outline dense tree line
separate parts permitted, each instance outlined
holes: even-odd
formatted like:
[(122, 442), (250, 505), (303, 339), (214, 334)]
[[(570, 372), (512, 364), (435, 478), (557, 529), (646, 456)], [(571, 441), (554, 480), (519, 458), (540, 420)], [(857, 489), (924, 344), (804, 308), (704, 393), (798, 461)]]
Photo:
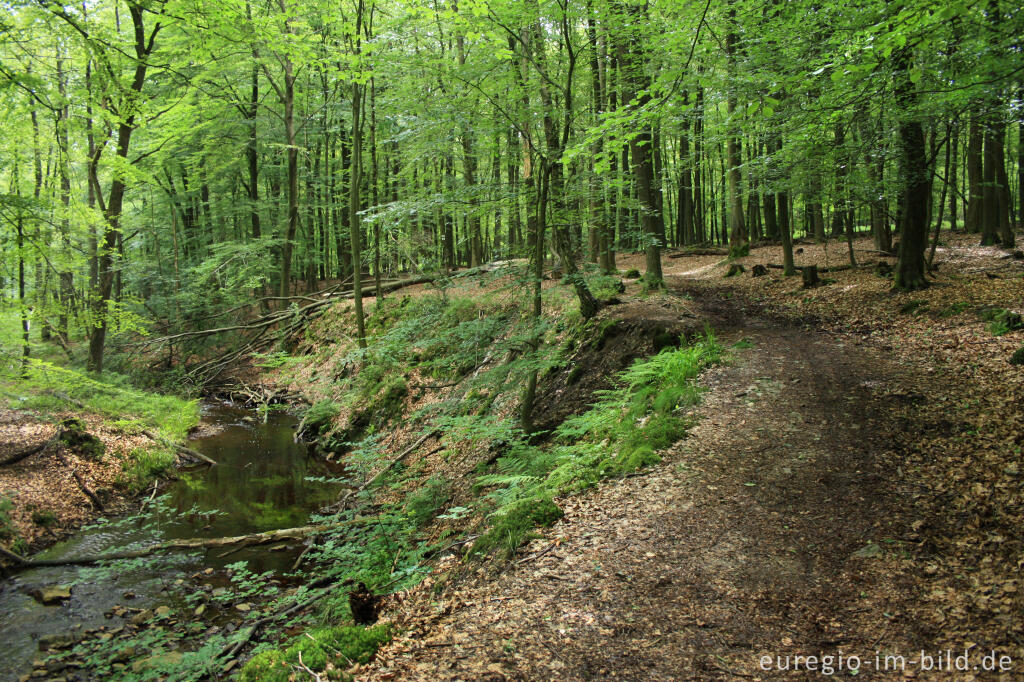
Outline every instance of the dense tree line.
[[(722, 243), (735, 255), (764, 240), (782, 243), (788, 273), (793, 273), (793, 237), (846, 238), (869, 231), (879, 251), (898, 249), (897, 289), (926, 287), (929, 243), (941, 226), (978, 233), (979, 244), (1011, 247), (1024, 204), (1023, 12), (1006, 0), (836, 3), (662, 0), (345, 0), (339, 3), (287, 0), (176, 1), (4, 2), (0, 28), (0, 227), (5, 298), (18, 298), (26, 335), (31, 313), (57, 341), (88, 337), (90, 367), (101, 370), (108, 331), (133, 331), (147, 319), (167, 319), (175, 329), (213, 325), (241, 302), (259, 298), (266, 304), (340, 280), (354, 287), (359, 339), (363, 337), (361, 294), (401, 271), (446, 271), (506, 258), (529, 258), (536, 276), (549, 256), (558, 260), (588, 317), (598, 306), (581, 273), (583, 260), (613, 272), (616, 251), (646, 251), (646, 286), (661, 285), (661, 251), (667, 247)], [(534, 310), (539, 314), (539, 277), (535, 277)]]

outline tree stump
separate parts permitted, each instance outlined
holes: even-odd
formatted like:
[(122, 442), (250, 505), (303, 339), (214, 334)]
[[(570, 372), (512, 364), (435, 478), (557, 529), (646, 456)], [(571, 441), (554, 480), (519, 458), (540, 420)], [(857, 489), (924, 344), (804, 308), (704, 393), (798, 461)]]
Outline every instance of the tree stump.
[(743, 265), (738, 263), (734, 263), (730, 265), (728, 272), (723, 276), (727, 278), (735, 276), (745, 272), (745, 269)]
[(349, 599), (352, 616), (355, 623), (359, 625), (371, 625), (377, 622), (378, 619), (379, 597), (368, 590), (367, 586), (363, 583), (359, 583), (354, 591), (350, 592)]
[(752, 277), (754, 278), (764, 276), (768, 274), (768, 270), (767, 267), (761, 264), (758, 264), (753, 267), (752, 272)]
[(809, 288), (817, 286), (821, 283), (818, 273), (818, 269), (816, 265), (809, 265), (811, 266), (806, 266), (802, 269), (803, 285), (804, 288)]
[(59, 442), (70, 450), (87, 459), (96, 460), (100, 459), (105, 453), (105, 447), (102, 441), (95, 436), (87, 432), (85, 423), (75, 417), (64, 420), (60, 423), (58, 437)]

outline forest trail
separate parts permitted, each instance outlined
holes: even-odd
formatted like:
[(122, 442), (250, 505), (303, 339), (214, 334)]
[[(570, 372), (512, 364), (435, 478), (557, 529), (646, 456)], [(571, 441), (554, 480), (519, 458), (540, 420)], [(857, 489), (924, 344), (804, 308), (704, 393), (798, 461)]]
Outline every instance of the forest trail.
[(700, 382), (708, 388), (691, 434), (668, 452), (663, 462), (632, 477), (604, 484), (588, 494), (561, 500), (566, 516), (495, 578), (482, 567), (474, 578), (435, 596), (422, 589), (397, 607), (410, 631), (383, 653), (384, 664), (370, 673), (371, 679), (724, 679), (775, 677), (758, 666), (762, 655), (845, 653), (874, 658), (875, 651), (914, 652), (921, 646), (903, 618), (913, 586), (893, 582), (881, 547), (905, 535), (906, 516), (890, 483), (892, 434), (901, 425), (888, 416), (913, 382), (885, 355), (853, 341), (777, 319), (716, 291), (670, 280), (674, 293), (690, 296), (724, 343), (746, 340), (752, 346), (733, 351), (731, 361), (707, 371)]

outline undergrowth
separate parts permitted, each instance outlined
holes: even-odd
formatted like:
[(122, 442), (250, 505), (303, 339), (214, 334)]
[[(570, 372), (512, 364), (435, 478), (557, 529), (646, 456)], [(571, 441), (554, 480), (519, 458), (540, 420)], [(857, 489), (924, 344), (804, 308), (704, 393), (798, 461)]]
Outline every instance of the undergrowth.
[(720, 360), (722, 349), (709, 329), (703, 338), (688, 347), (665, 350), (651, 358), (639, 360), (618, 375), (616, 388), (598, 392), (599, 399), (588, 411), (568, 419), (559, 426), (551, 443), (543, 446), (535, 445), (516, 427), (507, 424), (502, 434), (505, 443), (505, 454), (497, 459), (495, 472), (482, 474), (477, 481), (477, 487), (488, 490), (487, 497), (492, 503), (491, 528), (473, 544), (472, 553), (479, 555), (498, 548), (507, 556), (514, 552), (536, 525), (551, 525), (560, 515), (551, 499), (559, 495), (588, 488), (604, 478), (625, 474), (661, 460), (656, 451), (666, 448), (685, 434), (690, 422), (683, 410), (699, 402), (700, 389), (694, 382), (701, 369)]

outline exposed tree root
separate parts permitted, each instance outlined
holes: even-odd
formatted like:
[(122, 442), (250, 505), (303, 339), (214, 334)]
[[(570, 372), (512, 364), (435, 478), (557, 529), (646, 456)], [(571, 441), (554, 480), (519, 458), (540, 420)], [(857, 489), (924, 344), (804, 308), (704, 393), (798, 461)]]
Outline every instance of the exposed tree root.
[(44, 451), (57, 442), (59, 433), (42, 443), (10, 456), (0, 462), (0, 466), (4, 466), (16, 463), (33, 455)]
[(141, 430), (141, 434), (170, 448), (188, 457), (200, 462), (213, 466), (217, 464), (216, 461), (199, 452), (184, 446), (172, 442), (148, 430)]

